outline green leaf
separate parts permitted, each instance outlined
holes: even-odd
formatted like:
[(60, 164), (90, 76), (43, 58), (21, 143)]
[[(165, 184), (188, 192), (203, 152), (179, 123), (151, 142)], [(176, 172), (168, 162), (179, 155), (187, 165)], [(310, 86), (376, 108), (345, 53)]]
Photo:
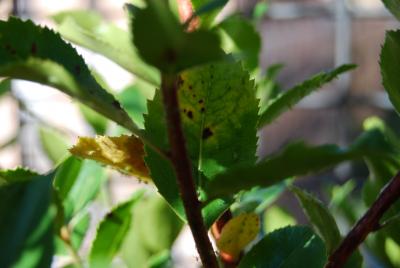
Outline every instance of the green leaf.
[(133, 41), (141, 56), (145, 61), (165, 73), (176, 73), (194, 66), (220, 60), (225, 56), (219, 46), (219, 40), (217, 35), (211, 32), (200, 30), (188, 33), (183, 30), (183, 28), (168, 7), (168, 2), (164, 0), (148, 0), (146, 9), (140, 9), (131, 5), (127, 5), (133, 16)]
[(396, 31), (387, 31), (385, 41), (381, 51), (380, 61), (382, 80), (383, 78), (383, 84), (389, 96), (389, 98), (395, 109), (399, 114), (400, 112), (400, 55), (400, 30)]
[[(127, 234), (121, 249), (122, 258), (129, 267), (147, 267), (145, 264), (149, 262), (154, 257), (156, 259), (158, 255), (171, 248), (183, 225), (183, 223), (171, 209), (167, 202), (160, 196), (156, 194), (152, 194), (143, 197), (135, 206), (133, 214), (133, 221), (130, 229)], [(140, 251), (144, 251), (144, 257), (140, 257)]]
[(261, 47), (261, 40), (260, 36), (253, 25), (247, 20), (237, 15), (235, 15), (227, 18), (218, 25), (231, 39), (236, 47), (233, 51), (238, 53), (240, 58), (242, 58), (245, 62), (246, 67), (250, 70), (254, 69), (258, 66), (259, 58), (259, 54)]
[(11, 184), (21, 182), (28, 181), (32, 179), (38, 175), (36, 172), (23, 167), (18, 167), (14, 169), (4, 170), (0, 170), (0, 187)]
[(383, 0), (383, 2), (387, 9), (399, 20), (400, 20), (400, 1), (398, 0)]
[(57, 164), (65, 158), (68, 154), (69, 143), (67, 141), (67, 137), (56, 131), (49, 128), (41, 127), (39, 130), (39, 135), (42, 147), (53, 164)]
[[(182, 123), (189, 154), (192, 161), (193, 173), (199, 186), (203, 185), (207, 179), (224, 170), (240, 164), (255, 164), (255, 156), (257, 139), (256, 134), (256, 125), (258, 109), (258, 102), (255, 97), (255, 91), (253, 81), (249, 81), (249, 75), (243, 69), (239, 63), (219, 63), (191, 69), (180, 74), (178, 94), (180, 104)], [(183, 216), (183, 211), (173, 168), (169, 162), (157, 155), (150, 148), (146, 148), (147, 156), (145, 160), (151, 172), (151, 176), (159, 191), (174, 208)], [(158, 90), (153, 100), (148, 103), (148, 113), (145, 117), (145, 125), (146, 137), (162, 149), (168, 151), (169, 147), (166, 132), (166, 124), (160, 92)], [(222, 211), (224, 206), (219, 206)]]
[(23, 181), (0, 187), (0, 246), (1, 250), (0, 267), (15, 267), (19, 268), (32, 267), (50, 267), (52, 261), (54, 248), (53, 243), (53, 230), (54, 210), (51, 206), (51, 183), (54, 173), (44, 176), (38, 175), (30, 181)]
[(374, 155), (381, 158), (388, 157), (389, 152), (393, 150), (387, 143), (382, 135), (379, 131), (369, 131), (360, 136), (353, 145), (346, 149), (342, 149), (335, 145), (325, 145), (312, 147), (301, 142), (294, 143), (287, 146), (281, 153), (271, 157), (254, 165), (244, 165), (237, 167), (231, 169), (214, 177), (204, 188), (210, 199), (217, 197), (226, 196), (237, 193), (239, 191), (249, 189), (255, 186), (267, 187), (279, 182), (289, 177), (305, 175), (314, 172), (329, 168), (342, 162), (352, 160), (360, 160), (367, 155)]
[(273, 206), (267, 209), (264, 214), (263, 219), (263, 229), (264, 233), (269, 233), (278, 229), (289, 226), (293, 226), (296, 225), (297, 221), (290, 212), (286, 209), (277, 205), (273, 205)]
[(224, 7), (229, 0), (193, 0), (190, 2), (192, 2), (195, 14), (200, 17), (200, 27), (205, 28), (211, 27), (213, 23), (215, 18), (218, 14), (220, 10)]
[(109, 267), (110, 264), (113, 258), (119, 250), (126, 234), (130, 228), (132, 216), (132, 208), (143, 195), (143, 191), (138, 191), (129, 200), (119, 205), (111, 210), (100, 223), (98, 227), (96, 236), (91, 249), (89, 259), (90, 267)]
[(314, 227), (324, 241), (327, 249), (327, 254), (331, 254), (336, 249), (339, 244), (341, 240), (341, 236), (338, 227), (334, 218), (326, 206), (319, 200), (315, 197), (299, 188), (292, 185), (289, 189), (296, 195), (298, 199), (302, 206), (303, 210)]
[(0, 43), (3, 44), (0, 48), (0, 76), (4, 76), (32, 81), (54, 87), (75, 98), (112, 120), (137, 134), (139, 130), (112, 95), (107, 92), (99, 85), (91, 74), (87, 66), (82, 58), (73, 47), (62, 40), (60, 36), (49, 29), (37, 26), (31, 21), (23, 21), (14, 17), (10, 17), (8, 21), (0, 21)]
[(259, 121), (258, 126), (261, 127), (266, 124), (270, 123), (280, 115), (292, 107), (301, 100), (305, 97), (313, 92), (318, 89), (325, 84), (331, 81), (341, 74), (350, 70), (354, 69), (356, 65), (347, 64), (336, 68), (332, 71), (318, 74), (298, 85), (290, 89), (286, 92), (281, 94), (270, 102), (266, 108), (261, 115)]
[(65, 211), (65, 222), (69, 222), (71, 218), (83, 209), (91, 200), (95, 198), (102, 184), (106, 178), (106, 174), (103, 168), (94, 161), (86, 160), (82, 161), (74, 157), (68, 157), (57, 169), (54, 180), (54, 186), (56, 193), (62, 204)]
[(11, 79), (4, 79), (0, 81), (0, 97), (1, 97), (11, 90)]
[(172, 260), (171, 252), (169, 250), (165, 250), (151, 257), (148, 262), (148, 267), (151, 268), (171, 268), (173, 267)]
[(68, 40), (81, 46), (103, 55), (116, 63), (139, 78), (155, 86), (159, 85), (159, 75), (156, 69), (148, 65), (141, 60), (132, 44), (130, 34), (116, 26), (103, 20), (100, 14), (94, 11), (83, 10), (77, 11), (66, 11), (56, 14), (53, 18), (58, 25), (58, 30), (62, 36)]
[(92, 128), (95, 132), (95, 133), (99, 135), (103, 135), (106, 133), (108, 124), (108, 120), (103, 116), (89, 107), (83, 105), (79, 105), (79, 109), (81, 113), (86, 121)]
[(241, 268), (253, 267), (274, 268), (288, 267), (305, 268), (320, 268), (324, 266), (326, 259), (325, 246), (320, 238), (312, 232), (311, 228), (299, 226), (292, 227), (288, 227), (277, 230), (267, 235), (250, 250), (243, 258), (238, 267)]
[(144, 129), (144, 121), (143, 114), (147, 113), (147, 99), (152, 99), (154, 96), (155, 88), (144, 83), (138, 83), (138, 82), (122, 90), (117, 96), (118, 100), (120, 101), (122, 105), (127, 111), (129, 115), (138, 126), (139, 128)]

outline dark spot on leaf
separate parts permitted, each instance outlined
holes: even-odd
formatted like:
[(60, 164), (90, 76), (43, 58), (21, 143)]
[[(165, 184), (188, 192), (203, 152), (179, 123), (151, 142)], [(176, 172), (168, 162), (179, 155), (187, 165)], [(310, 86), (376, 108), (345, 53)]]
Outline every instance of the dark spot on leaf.
[(193, 94), (192, 97), (195, 98), (196, 98), (196, 94)]
[(122, 109), (120, 103), (118, 101), (114, 100), (112, 103), (113, 106), (118, 109)]
[(205, 101), (202, 99), (201, 99), (197, 102), (200, 104), (201, 104)]
[(185, 114), (187, 110), (185, 109), (183, 109), (183, 111)]
[(178, 76), (177, 83), (178, 86), (182, 86), (184, 82), (183, 78), (180, 76)]
[(205, 112), (205, 108), (203, 106), (201, 109), (202, 114), (203, 113)]
[(75, 66), (75, 71), (77, 75), (80, 75), (81, 71), (81, 67), (78, 65)]
[(33, 42), (31, 46), (31, 50), (30, 50), (32, 55), (35, 55), (37, 52), (37, 47), (35, 42)]
[(192, 111), (188, 111), (187, 114), (187, 116), (191, 119), (193, 119), (193, 112)]
[(106, 216), (106, 220), (109, 220), (116, 223), (121, 224), (124, 222), (116, 215), (112, 212), (108, 213)]
[(214, 75), (212, 73), (210, 77), (212, 80), (214, 77)]
[(202, 135), (202, 139), (205, 140), (212, 136), (213, 134), (213, 133), (209, 127), (208, 127), (204, 129)]
[(193, 88), (193, 86), (191, 85), (189, 85), (189, 89), (192, 90)]

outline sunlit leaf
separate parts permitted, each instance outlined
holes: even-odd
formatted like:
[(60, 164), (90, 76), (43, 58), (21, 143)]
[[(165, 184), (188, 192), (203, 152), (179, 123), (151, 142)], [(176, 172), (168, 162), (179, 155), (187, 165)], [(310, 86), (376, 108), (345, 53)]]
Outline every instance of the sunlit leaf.
[(75, 98), (97, 111), (101, 114), (121, 125), (133, 132), (138, 133), (137, 127), (132, 121), (126, 112), (120, 106), (119, 102), (110, 94), (99, 85), (91, 74), (85, 62), (72, 46), (63, 41), (59, 35), (47, 28), (43, 28), (36, 25), (31, 21), (23, 21), (15, 17), (11, 17), (6, 21), (0, 21), (0, 69), (0, 76), (22, 79), (39, 83), (54, 87)]
[(90, 267), (110, 267), (110, 264), (113, 258), (119, 250), (126, 235), (131, 225), (133, 207), (142, 196), (144, 191), (138, 191), (127, 201), (112, 209), (104, 218), (100, 223), (98, 227), (96, 236), (91, 249), (89, 257)]
[(73, 11), (64, 11), (53, 16), (53, 18), (59, 26), (58, 30), (63, 37), (72, 42), (101, 54), (105, 56), (122, 67), (134, 74), (139, 78), (144, 80), (156, 86), (159, 84), (159, 76), (158, 71), (145, 63), (141, 60), (132, 44), (129, 33), (112, 24), (105, 21), (99, 14), (92, 10), (77, 10)]
[(249, 243), (255, 239), (260, 229), (260, 221), (258, 215), (254, 213), (244, 213), (240, 215), (231, 219), (227, 223), (223, 228), (220, 236), (216, 243), (219, 250), (224, 253), (229, 254), (236, 261), (239, 257), (241, 252)]
[(0, 170), (0, 187), (5, 185), (12, 184), (18, 182), (22, 182), (30, 180), (38, 175), (38, 173), (27, 168), (22, 167), (18, 167), (14, 169), (2, 170)]
[(54, 164), (58, 163), (70, 153), (68, 153), (69, 143), (67, 137), (56, 131), (42, 126), (39, 130), (39, 135), (42, 146), (48, 157)]
[(117, 169), (124, 173), (136, 176), (143, 179), (149, 179), (148, 171), (143, 159), (144, 155), (143, 142), (134, 136), (122, 135), (118, 137), (98, 136), (94, 138), (88, 137), (80, 137), (76, 145), (69, 150), (72, 154), (82, 158), (91, 159), (110, 166), (113, 168)]

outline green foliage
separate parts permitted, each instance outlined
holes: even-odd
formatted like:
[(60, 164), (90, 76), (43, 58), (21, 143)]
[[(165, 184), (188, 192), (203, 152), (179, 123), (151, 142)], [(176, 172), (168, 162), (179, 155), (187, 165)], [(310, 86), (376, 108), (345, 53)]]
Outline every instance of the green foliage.
[(324, 241), (327, 249), (327, 253), (330, 254), (335, 250), (341, 241), (341, 236), (338, 227), (334, 218), (325, 205), (319, 200), (317, 198), (297, 187), (292, 186), (290, 189), (297, 197), (301, 204), (305, 213), (310, 221), (313, 225)]
[(243, 258), (239, 265), (240, 268), (251, 267), (278, 268), (276, 267), (318, 268), (323, 267), (326, 260), (325, 247), (323, 242), (318, 236), (313, 233), (311, 229), (307, 227), (296, 226), (294, 227), (288, 227), (277, 230), (267, 235), (250, 250)]
[(33, 171), (26, 168), (21, 167), (17, 167), (17, 168), (10, 170), (0, 170), (0, 187), (18, 182), (22, 182), (31, 180), (32, 179), (38, 175), (37, 173)]
[(350, 148), (342, 149), (334, 145), (310, 146), (300, 142), (288, 145), (280, 154), (268, 158), (255, 165), (244, 165), (233, 168), (216, 176), (206, 185), (205, 189), (209, 198), (214, 198), (218, 196), (224, 196), (237, 193), (242, 190), (250, 189), (255, 186), (259, 186), (268, 187), (285, 179), (290, 177), (304, 175), (331, 167), (345, 161), (356, 160), (360, 160), (367, 155), (375, 155), (383, 159), (387, 152), (391, 150), (379, 132), (375, 131), (364, 133)]
[(396, 31), (388, 31), (386, 34), (385, 42), (382, 48), (380, 61), (381, 67), (381, 72), (384, 86), (389, 96), (390, 100), (398, 113), (400, 113), (400, 92), (398, 88), (400, 84), (400, 79), (399, 70), (398, 66), (400, 65), (400, 30)]
[(58, 30), (63, 37), (72, 42), (105, 56), (130, 72), (136, 75), (137, 77), (154, 85), (159, 85), (158, 71), (144, 63), (138, 55), (130, 40), (130, 34), (114, 25), (106, 22), (99, 14), (93, 11), (77, 11), (67, 11), (56, 14), (53, 18), (58, 25)]
[(142, 196), (143, 192), (136, 192), (129, 200), (112, 209), (101, 222), (98, 227), (96, 237), (92, 246), (89, 259), (91, 267), (108, 267), (116, 253), (118, 252), (123, 240), (129, 229), (131, 223), (132, 213), (132, 208)]
[(200, 27), (205, 28), (212, 26), (213, 23), (215, 18), (218, 13), (229, 0), (193, 0), (192, 2), (195, 14), (199, 16), (200, 18)]
[(387, 9), (399, 20), (400, 20), (400, 1), (398, 0), (383, 0), (383, 2)]
[(5, 94), (11, 90), (11, 79), (4, 79), (0, 81), (0, 98), (5, 95)]
[(58, 132), (49, 128), (41, 127), (39, 130), (40, 139), (42, 147), (51, 161), (55, 164), (59, 163), (64, 158), (68, 155), (68, 151), (69, 145), (65, 136)]
[[(53, 238), (53, 228), (55, 215), (54, 210), (51, 206), (51, 183), (55, 173), (51, 173), (45, 176), (37, 175), (31, 181), (16, 180), (8, 185), (0, 187), (0, 246), (1, 250), (0, 267), (50, 267), (53, 256), (54, 249)], [(32, 174), (32, 172), (18, 170), (13, 173), (18, 174), (19, 178), (24, 177), (28, 173)], [(6, 172), (9, 176), (11, 172)], [(26, 174), (22, 177), (21, 173)]]
[(189, 33), (183, 31), (182, 27), (169, 9), (167, 1), (148, 0), (146, 8), (142, 9), (135, 7), (131, 5), (129, 9), (133, 15), (133, 41), (143, 59), (150, 64), (158, 68), (160, 71), (168, 73), (175, 73), (191, 67), (222, 59), (223, 53), (219, 46), (219, 41), (217, 35), (211, 32), (201, 30)]
[(0, 75), (42, 83), (59, 89), (65, 93), (79, 100), (105, 116), (111, 119), (132, 131), (136, 132), (137, 128), (127, 114), (120, 106), (113, 96), (106, 92), (96, 81), (91, 74), (83, 59), (78, 54), (74, 48), (62, 40), (60, 36), (49, 29), (40, 27), (35, 25), (30, 21), (23, 21), (19, 19), (11, 17), (8, 21), (0, 21), (0, 43), (4, 44), (0, 48)]
[(318, 89), (323, 85), (331, 81), (338, 76), (338, 75), (353, 69), (357, 66), (354, 65), (343, 65), (329, 72), (323, 73), (318, 74), (313, 77), (294, 87), (286, 92), (281, 94), (274, 99), (272, 99), (260, 116), (259, 123), (259, 128), (266, 124), (270, 123), (280, 115), (284, 112), (292, 107), (306, 96)]

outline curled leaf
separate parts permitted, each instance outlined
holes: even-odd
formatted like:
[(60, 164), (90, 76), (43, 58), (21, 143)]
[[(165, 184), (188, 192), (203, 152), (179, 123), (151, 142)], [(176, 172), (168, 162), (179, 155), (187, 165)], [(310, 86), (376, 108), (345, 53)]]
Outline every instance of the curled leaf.
[(142, 141), (134, 136), (122, 135), (118, 137), (98, 136), (94, 138), (88, 137), (80, 137), (76, 145), (75, 145), (69, 150), (72, 154), (82, 158), (91, 159), (110, 166), (124, 173), (131, 175), (137, 176), (142, 179), (149, 179), (149, 173), (143, 159), (144, 154), (144, 150)]
[(217, 246), (221, 253), (225, 254), (229, 254), (233, 259), (237, 260), (241, 252), (250, 242), (254, 240), (258, 233), (260, 228), (260, 223), (258, 215), (254, 213), (244, 213), (232, 219), (224, 226), (222, 230), (221, 235), (217, 242)]

